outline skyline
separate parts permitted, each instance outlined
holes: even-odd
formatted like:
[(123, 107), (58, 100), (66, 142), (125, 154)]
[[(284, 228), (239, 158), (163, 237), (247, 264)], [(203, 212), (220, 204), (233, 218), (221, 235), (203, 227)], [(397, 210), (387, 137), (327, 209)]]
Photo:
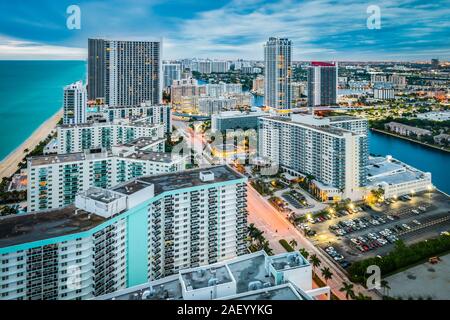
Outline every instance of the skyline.
[[(191, 0), (155, 1), (136, 0), (127, 1), (126, 7), (118, 1), (77, 1), (81, 11), (81, 30), (69, 30), (66, 25), (66, 8), (74, 3), (66, 0), (56, 2), (45, 0), (38, 4), (23, 0), (18, 3), (0, 3), (2, 18), (0, 22), (0, 60), (42, 60), (87, 59), (87, 38), (99, 38), (133, 40), (153, 40), (164, 39), (163, 59), (173, 59), (194, 57), (217, 59), (242, 59), (263, 60), (263, 44), (270, 37), (286, 37), (293, 41), (293, 60), (388, 61), (420, 61), (438, 58), (447, 61), (450, 57), (450, 44), (446, 40), (450, 31), (450, 22), (446, 18), (450, 13), (450, 9), (443, 0), (432, 4), (414, 0), (393, 1), (389, 0), (368, 3), (358, 0), (337, 1), (327, 0), (314, 1), (274, 0), (234, 0), (230, 1), (220, 0), (208, 3)], [(367, 12), (368, 5), (376, 5), (380, 8), (381, 29), (367, 29), (367, 19), (371, 16)]]

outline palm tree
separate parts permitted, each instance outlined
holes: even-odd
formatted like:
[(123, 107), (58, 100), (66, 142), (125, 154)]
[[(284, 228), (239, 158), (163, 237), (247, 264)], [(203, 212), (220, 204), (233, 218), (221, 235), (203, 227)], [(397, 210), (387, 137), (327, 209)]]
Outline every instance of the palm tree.
[(316, 268), (320, 267), (321, 263), (321, 261), (317, 256), (316, 254), (312, 254), (310, 258), (310, 262), (312, 263), (314, 271), (315, 271)]
[(380, 286), (383, 290), (383, 295), (385, 295), (385, 296), (389, 294), (389, 290), (391, 289), (389, 285), (388, 281), (384, 280), (381, 280), (380, 285)]
[(296, 240), (294, 239), (292, 239), (292, 241), (291, 239), (289, 243), (294, 250), (296, 246), (297, 247), (298, 244)]
[(352, 300), (355, 296), (355, 293), (353, 289), (354, 285), (350, 283), (348, 283), (344, 281), (343, 283), (343, 287), (338, 290), (345, 293), (346, 295), (346, 299), (352, 298)]
[(300, 248), (302, 249), (299, 249), (300, 254), (306, 259), (308, 259), (309, 255), (310, 255), (308, 251), (304, 248)]
[(325, 267), (321, 269), (322, 276), (323, 276), (326, 282), (327, 285), (329, 279), (330, 280), (331, 280), (333, 275), (333, 274), (328, 267)]
[(271, 247), (270, 249), (269, 242), (270, 241), (264, 240), (261, 245), (262, 245), (262, 249), (264, 249), (264, 250), (269, 256), (273, 255), (273, 251)]

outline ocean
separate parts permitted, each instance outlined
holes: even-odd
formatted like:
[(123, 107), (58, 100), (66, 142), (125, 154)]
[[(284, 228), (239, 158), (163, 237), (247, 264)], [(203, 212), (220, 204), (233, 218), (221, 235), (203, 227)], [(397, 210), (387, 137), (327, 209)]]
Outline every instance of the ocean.
[(5, 158), (21, 144), (43, 123), (62, 107), (63, 93), (63, 87), (73, 82), (86, 79), (86, 61), (0, 61), (0, 160)]

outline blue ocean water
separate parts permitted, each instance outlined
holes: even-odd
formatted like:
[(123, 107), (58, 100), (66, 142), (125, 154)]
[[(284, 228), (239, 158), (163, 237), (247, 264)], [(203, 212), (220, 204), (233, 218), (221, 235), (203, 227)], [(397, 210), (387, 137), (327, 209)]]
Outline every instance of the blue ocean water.
[(43, 123), (62, 107), (63, 91), (64, 86), (78, 80), (86, 80), (86, 62), (82, 61), (0, 61), (0, 160), (5, 157), (22, 143)]

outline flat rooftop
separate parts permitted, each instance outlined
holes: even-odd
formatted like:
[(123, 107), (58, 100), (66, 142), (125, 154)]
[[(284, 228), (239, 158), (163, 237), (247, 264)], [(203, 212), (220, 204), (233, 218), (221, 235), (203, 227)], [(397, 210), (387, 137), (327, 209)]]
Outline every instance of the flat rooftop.
[[(120, 185), (113, 189), (115, 191), (127, 194), (131, 194), (140, 190), (153, 183), (155, 190), (155, 196), (164, 192), (180, 189), (193, 187), (197, 186), (208, 185), (212, 183), (217, 183), (235, 180), (245, 178), (244, 176), (230, 168), (231, 167), (223, 165), (207, 168), (197, 169), (159, 175), (142, 177)], [(200, 180), (200, 173), (205, 171), (210, 171), (214, 173), (214, 181), (205, 181)], [(122, 192), (127, 189), (132, 191), (127, 192)], [(135, 187), (136, 191), (131, 190)]]
[(320, 126), (294, 121), (287, 117), (273, 116), (269, 116), (271, 117), (262, 117), (265, 119), (278, 121), (282, 122), (295, 124), (295, 125), (318, 131), (320, 131), (337, 136), (344, 136), (344, 134), (347, 134), (358, 135), (358, 134), (351, 131), (327, 125)]
[(309, 264), (299, 253), (293, 252), (295, 253), (290, 253), (283, 255), (275, 256), (275, 257), (271, 259), (271, 263), (275, 270), (279, 271), (298, 268), (305, 266), (308, 266)]
[(102, 217), (82, 210), (77, 210), (76, 206), (71, 206), (44, 212), (16, 215), (10, 217), (0, 218), (0, 248), (36, 241), (57, 237), (80, 232), (86, 231), (104, 222), (106, 219)]
[(183, 281), (187, 291), (190, 291), (222, 284), (232, 282), (232, 277), (226, 266), (219, 266), (217, 267), (209, 267), (203, 268), (201, 267), (195, 270), (190, 271), (181, 273), (182, 282)]
[(263, 300), (306, 300), (294, 289), (288, 285), (276, 286), (278, 287), (267, 288), (255, 291), (249, 291), (236, 297), (230, 300)]

